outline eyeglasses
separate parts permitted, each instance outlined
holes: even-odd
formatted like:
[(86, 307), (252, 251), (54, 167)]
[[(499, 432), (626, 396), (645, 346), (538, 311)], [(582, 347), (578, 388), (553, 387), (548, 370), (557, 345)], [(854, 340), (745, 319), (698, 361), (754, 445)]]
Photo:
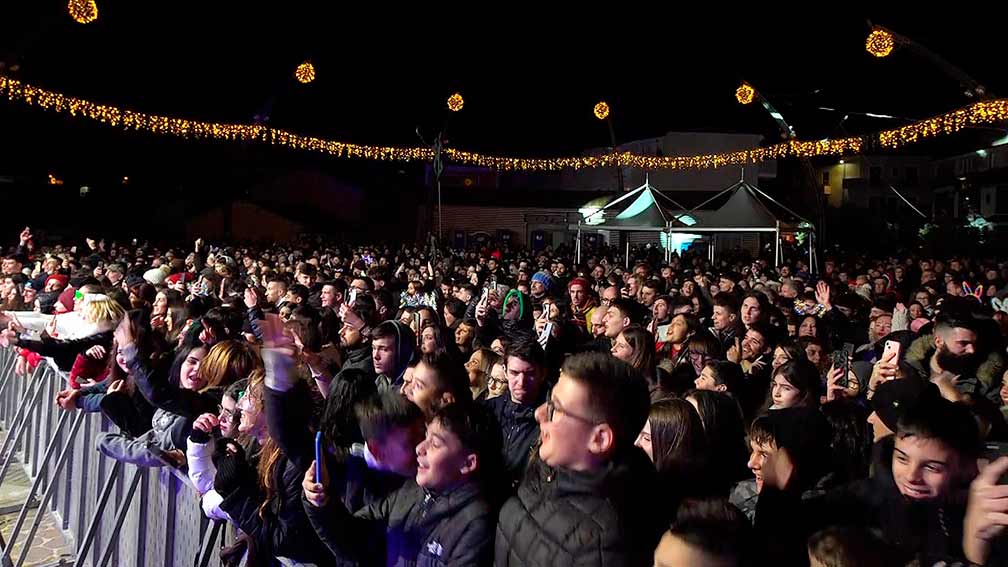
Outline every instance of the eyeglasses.
[(601, 422), (584, 417), (571, 413), (561, 408), (558, 408), (556, 404), (552, 398), (549, 398), (546, 403), (548, 421), (554, 421), (554, 417), (557, 412), (564, 414), (573, 419), (592, 425), (599, 425)]

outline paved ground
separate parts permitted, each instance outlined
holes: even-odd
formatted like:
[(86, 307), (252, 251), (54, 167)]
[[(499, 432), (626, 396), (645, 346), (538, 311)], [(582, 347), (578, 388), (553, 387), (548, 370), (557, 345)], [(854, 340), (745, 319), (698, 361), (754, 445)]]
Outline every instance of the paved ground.
[[(73, 562), (73, 550), (68, 546), (50, 513), (46, 514), (32, 542), (24, 564), (29, 567), (40, 567), (56, 565), (62, 562), (69, 565)], [(0, 533), (6, 541), (16, 521), (21, 506), (24, 502), (30, 486), (30, 481), (19, 463), (13, 461), (0, 489)], [(35, 514), (36, 507), (29, 511), (19, 536), (12, 549), (12, 562), (15, 563), (24, 546), (24, 542)]]

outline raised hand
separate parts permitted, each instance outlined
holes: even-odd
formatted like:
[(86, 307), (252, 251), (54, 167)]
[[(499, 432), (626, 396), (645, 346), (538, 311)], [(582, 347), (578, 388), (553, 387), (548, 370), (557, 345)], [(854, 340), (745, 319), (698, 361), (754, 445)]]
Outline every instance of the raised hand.
[(120, 348), (122, 348), (133, 344), (135, 339), (135, 335), (130, 317), (124, 317), (114, 331), (114, 337)]
[(252, 309), (256, 307), (258, 303), (258, 297), (256, 292), (253, 288), (249, 287), (245, 290), (244, 298), (244, 302), (247, 308)]
[(737, 364), (741, 362), (741, 339), (737, 337), (735, 339), (735, 344), (729, 348), (726, 354), (726, 359)]
[(983, 468), (970, 487), (967, 509), (964, 521), (963, 549), (966, 557), (970, 562), (981, 565), (986, 563), (989, 558), (992, 541), (1003, 534), (1008, 523), (1008, 485), (1000, 484), (1000, 478), (1008, 472), (1008, 457), (1002, 457)]
[(821, 280), (817, 283), (816, 288), (815, 295), (817, 302), (827, 308), (831, 308), (831, 292), (829, 284), (825, 280)]

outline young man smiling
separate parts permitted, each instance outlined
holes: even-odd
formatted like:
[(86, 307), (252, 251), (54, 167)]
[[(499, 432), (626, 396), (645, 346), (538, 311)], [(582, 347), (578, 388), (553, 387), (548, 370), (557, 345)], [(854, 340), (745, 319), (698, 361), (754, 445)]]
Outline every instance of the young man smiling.
[(876, 529), (904, 563), (914, 558), (921, 558), (921, 564), (931, 565), (940, 560), (963, 558), (962, 537), (966, 487), (976, 474), (976, 460), (980, 447), (978, 427), (967, 406), (943, 399), (932, 391), (926, 391), (900, 416), (895, 434), (882, 441), (871, 478), (829, 491), (820, 496), (802, 499), (794, 488), (795, 466), (786, 451), (778, 451), (766, 456), (760, 467), (761, 487), (756, 512), (756, 528), (770, 548), (769, 561), (784, 564), (805, 553), (804, 542), (813, 531), (831, 525), (858, 525)]

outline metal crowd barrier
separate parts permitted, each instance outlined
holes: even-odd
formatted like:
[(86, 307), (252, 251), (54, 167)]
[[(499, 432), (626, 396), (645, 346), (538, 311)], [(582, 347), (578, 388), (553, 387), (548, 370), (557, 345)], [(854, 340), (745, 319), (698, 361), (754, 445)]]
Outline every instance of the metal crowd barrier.
[[(116, 427), (100, 413), (64, 411), (53, 403), (57, 392), (67, 387), (67, 376), (46, 358), (29, 376), (15, 376), (16, 350), (0, 347), (0, 416), (3, 432), (0, 448), (0, 489), (11, 466), (22, 466), (32, 485), (10, 533), (0, 534), (0, 567), (22, 567), (46, 511), (50, 512), (74, 554), (74, 566), (221, 567), (219, 538), (234, 541), (234, 527), (206, 519), (200, 507), (199, 497), (184, 474), (170, 467), (142, 468), (108, 459), (95, 449), (95, 436)], [(13, 543), (24, 535), (19, 552), (13, 554)]]

